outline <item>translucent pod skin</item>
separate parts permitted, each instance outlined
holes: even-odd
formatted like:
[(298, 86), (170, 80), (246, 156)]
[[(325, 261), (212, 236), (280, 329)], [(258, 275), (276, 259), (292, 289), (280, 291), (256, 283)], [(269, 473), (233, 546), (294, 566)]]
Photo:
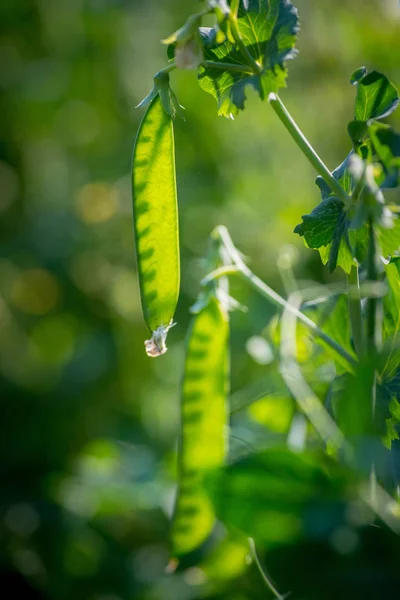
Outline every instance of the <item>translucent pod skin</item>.
[(172, 525), (171, 538), (173, 556), (177, 558), (192, 551), (205, 541), (212, 531), (215, 521), (213, 507), (203, 488), (204, 477), (207, 471), (218, 467), (224, 464), (227, 450), (227, 434), (228, 416), (227, 397), (229, 385), (229, 353), (228, 348), (229, 328), (228, 315), (213, 295), (206, 306), (195, 315), (188, 333), (185, 364), (181, 395), (181, 432), (178, 456), (179, 472), (178, 489)]
[(158, 94), (150, 104), (142, 120), (134, 146), (132, 168), (133, 219), (142, 310), (145, 323), (152, 334), (151, 340), (145, 341), (148, 356), (159, 356), (165, 353), (166, 349), (165, 341), (168, 330), (172, 325), (179, 293), (180, 275), (178, 218), (175, 168), (174, 141), (172, 119), (163, 108)]

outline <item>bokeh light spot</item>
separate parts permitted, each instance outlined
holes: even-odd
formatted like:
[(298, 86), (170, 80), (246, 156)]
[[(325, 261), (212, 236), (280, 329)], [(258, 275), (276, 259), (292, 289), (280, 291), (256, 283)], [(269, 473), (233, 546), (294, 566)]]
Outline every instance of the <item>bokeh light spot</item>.
[(57, 134), (69, 144), (78, 146), (87, 144), (93, 141), (100, 132), (101, 126), (96, 111), (93, 106), (79, 100), (71, 100), (64, 104), (55, 115), (55, 129)]
[(279, 433), (284, 433), (288, 431), (293, 415), (294, 405), (291, 399), (287, 397), (272, 396), (262, 398), (254, 403), (249, 408), (249, 415), (258, 422), (266, 426), (272, 431)]
[(334, 549), (341, 554), (348, 554), (352, 552), (356, 549), (359, 540), (358, 535), (354, 529), (347, 527), (340, 527), (334, 531), (331, 537), (331, 543)]
[(96, 296), (101, 295), (108, 286), (113, 274), (113, 267), (107, 262), (102, 254), (88, 250), (80, 253), (73, 257), (70, 266), (70, 271), (72, 279), (77, 286), (86, 294)]
[(97, 572), (103, 549), (103, 543), (101, 537), (91, 530), (88, 529), (81, 532), (71, 539), (68, 545), (65, 560), (65, 566), (67, 571), (71, 574), (77, 577), (92, 575)]
[(121, 269), (120, 273), (114, 280), (111, 290), (111, 303), (115, 309), (121, 316), (133, 320), (138, 317), (141, 313), (139, 305), (139, 296), (136, 275), (126, 269)]
[(74, 349), (76, 336), (76, 325), (73, 316), (68, 315), (59, 315), (41, 320), (34, 328), (31, 333), (31, 340), (43, 359), (48, 363), (54, 365), (61, 365), (66, 363), (72, 355)]
[(263, 337), (259, 336), (253, 336), (247, 340), (246, 345), (246, 349), (249, 354), (255, 362), (261, 365), (268, 365), (273, 361), (274, 357), (270, 344)]
[(19, 309), (27, 313), (35, 315), (42, 315), (47, 313), (55, 307), (59, 299), (60, 292), (58, 283), (53, 275), (49, 272), (43, 269), (30, 269), (20, 273), (13, 284), (11, 292), (12, 301)]
[(93, 183), (88, 183), (79, 190), (76, 200), (76, 209), (79, 216), (85, 223), (92, 224), (102, 223), (108, 221), (117, 212), (118, 206), (118, 197), (114, 187), (104, 182), (95, 182)]
[(14, 552), (14, 563), (19, 571), (24, 575), (30, 577), (34, 577), (39, 575), (43, 573), (43, 566), (39, 555), (35, 552), (29, 549), (19, 549)]
[(21, 536), (28, 536), (35, 532), (39, 528), (40, 521), (38, 513), (27, 503), (19, 503), (17, 504), (13, 504), (7, 511), (4, 520), (5, 525), (15, 534)]
[(18, 196), (19, 188), (19, 183), (18, 178), (16, 173), (12, 167), (4, 162), (0, 161), (0, 191), (1, 189), (0, 198), (0, 214), (9, 208)]

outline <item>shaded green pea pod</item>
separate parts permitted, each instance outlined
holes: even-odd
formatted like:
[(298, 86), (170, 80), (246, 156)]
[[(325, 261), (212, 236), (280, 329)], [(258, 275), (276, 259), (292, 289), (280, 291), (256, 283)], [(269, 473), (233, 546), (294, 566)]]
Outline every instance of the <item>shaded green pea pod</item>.
[(224, 464), (227, 451), (227, 439), (228, 407), (227, 403), (229, 371), (229, 355), (228, 348), (229, 328), (228, 315), (215, 296), (211, 295), (208, 302), (194, 317), (188, 333), (185, 364), (181, 395), (181, 430), (178, 454), (179, 481), (171, 532), (172, 554), (176, 559), (195, 549), (205, 541), (212, 531), (215, 521), (214, 509), (203, 488), (204, 477), (206, 472)]
[(141, 123), (134, 146), (132, 168), (133, 219), (142, 310), (145, 322), (153, 336), (145, 342), (146, 351), (149, 356), (159, 356), (165, 353), (167, 349), (165, 343), (167, 332), (173, 324), (173, 318), (179, 294), (180, 273), (178, 220), (173, 125), (171, 117), (164, 109), (158, 93), (150, 103)]

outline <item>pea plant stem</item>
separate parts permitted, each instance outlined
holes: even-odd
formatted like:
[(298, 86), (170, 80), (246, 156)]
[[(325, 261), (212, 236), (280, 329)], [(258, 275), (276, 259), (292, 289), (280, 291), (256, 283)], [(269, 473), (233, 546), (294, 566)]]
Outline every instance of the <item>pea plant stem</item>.
[(239, 8), (240, 0), (232, 0), (231, 2), (230, 9), (232, 18), (237, 18), (237, 16)]
[(169, 74), (169, 73), (177, 68), (174, 60), (168, 66), (164, 68), (159, 71), (154, 75), (154, 79), (161, 78), (164, 76)]
[[(357, 266), (353, 266), (347, 280), (349, 293), (348, 296), (348, 303), (351, 327), (354, 346), (357, 355), (360, 356), (365, 350), (363, 330), (363, 325), (361, 305), (361, 301), (359, 279), (359, 271)], [(352, 293), (349, 292), (351, 288)]]
[(281, 595), (273, 584), (263, 568), (259, 559), (256, 548), (255, 543), (253, 538), (248, 538), (248, 540), (251, 556), (263, 580), (267, 586), (274, 595), (278, 600), (284, 600), (286, 596)]
[(347, 361), (348, 364), (353, 368), (357, 365), (357, 361), (339, 344), (328, 335), (309, 318), (290, 304), (282, 297), (252, 272), (243, 261), (238, 251), (235, 247), (226, 228), (220, 225), (217, 229), (218, 234), (233, 264), (237, 268), (237, 272), (244, 279), (263, 296), (278, 307), (286, 309), (294, 314), (313, 334), (321, 339), (328, 345), (338, 354)]
[(202, 279), (201, 286), (204, 286), (216, 279), (230, 274), (238, 273), (240, 269), (234, 265), (227, 265), (218, 268), (214, 270)]
[(351, 204), (351, 199), (335, 178), (311, 145), (293, 118), (290, 114), (282, 101), (275, 93), (271, 93), (268, 98), (270, 104), (273, 109), (299, 148), (318, 173), (324, 180), (330, 188), (343, 203), (347, 206)]
[(201, 66), (207, 68), (213, 68), (222, 70), (227, 71), (231, 71), (243, 73), (253, 73), (253, 69), (249, 66), (237, 64), (221, 62), (217, 62), (206, 60), (201, 63)]
[[(366, 329), (367, 347), (370, 354), (376, 354), (380, 341), (379, 326), (377, 317), (378, 307), (378, 299), (372, 297), (367, 300), (366, 319)], [(373, 224), (370, 221), (369, 228), (369, 236), (367, 260), (367, 276), (369, 281), (374, 282), (378, 281), (377, 258), (376, 236)]]
[[(370, 358), (375, 361), (379, 351), (381, 343), (381, 324), (378, 317), (380, 308), (380, 303), (378, 299), (372, 297), (367, 299), (366, 316), (366, 330), (367, 350)], [(367, 276), (370, 281), (374, 282), (378, 280), (378, 266), (379, 257), (376, 240), (376, 234), (372, 219), (369, 224), (369, 235), (367, 259)], [(376, 372), (375, 370), (371, 391), (372, 418), (374, 417), (376, 404)]]

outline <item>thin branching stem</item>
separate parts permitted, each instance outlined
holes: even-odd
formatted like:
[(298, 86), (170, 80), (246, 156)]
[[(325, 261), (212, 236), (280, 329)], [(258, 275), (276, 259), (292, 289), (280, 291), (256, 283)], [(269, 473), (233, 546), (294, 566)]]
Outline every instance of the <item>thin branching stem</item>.
[[(380, 315), (381, 304), (378, 298), (368, 298), (366, 309), (366, 335), (367, 349), (370, 357), (374, 362), (381, 348), (382, 338), (382, 325)], [(378, 279), (378, 265), (380, 258), (379, 252), (377, 246), (376, 233), (374, 225), (371, 218), (369, 225), (369, 237), (367, 257), (367, 276), (370, 282), (376, 282)], [(372, 415), (374, 416), (376, 404), (376, 379), (377, 374), (375, 370), (371, 393)]]
[(177, 68), (175, 61), (172, 61), (169, 65), (159, 71), (154, 75), (154, 79), (158, 78), (162, 78), (164, 76), (169, 74), (169, 73)]
[(275, 305), (293, 312), (296, 316), (313, 334), (321, 339), (328, 345), (338, 354), (345, 359), (352, 369), (357, 365), (356, 359), (350, 354), (339, 344), (328, 335), (315, 323), (305, 315), (290, 305), (287, 301), (253, 273), (243, 261), (239, 253), (235, 247), (226, 228), (221, 226), (216, 229), (219, 236), (238, 273), (258, 291), (262, 295)]
[(353, 266), (349, 275), (348, 276), (348, 288), (352, 289), (353, 293), (348, 295), (348, 303), (351, 327), (354, 346), (356, 352), (358, 356), (361, 356), (365, 349), (363, 330), (363, 323), (361, 305), (361, 298), (359, 280), (359, 271), (357, 266)]
[(225, 71), (231, 71), (250, 74), (253, 73), (253, 69), (249, 66), (231, 63), (221, 62), (216, 62), (208, 60), (204, 60), (200, 65), (206, 68), (221, 69)]
[[(369, 353), (373, 356), (377, 354), (378, 348), (380, 341), (380, 335), (378, 330), (379, 324), (377, 318), (378, 302), (378, 298), (369, 298), (367, 302), (366, 317), (366, 329), (367, 345)], [(367, 260), (367, 276), (369, 281), (374, 282), (378, 281), (378, 276), (377, 263), (379, 259), (377, 252), (376, 235), (373, 223), (370, 221), (369, 228), (369, 238)]]
[(256, 549), (255, 543), (253, 538), (248, 538), (248, 540), (251, 556), (263, 580), (267, 586), (274, 595), (278, 600), (284, 600), (289, 594), (281, 595), (271, 581), (269, 577), (263, 568), (259, 559)]
[(230, 5), (230, 9), (232, 17), (236, 19), (237, 18), (240, 2), (240, 0), (232, 0)]
[(205, 286), (212, 281), (221, 277), (231, 274), (239, 273), (238, 267), (234, 265), (228, 265), (217, 268), (203, 278), (201, 281), (201, 286)]

